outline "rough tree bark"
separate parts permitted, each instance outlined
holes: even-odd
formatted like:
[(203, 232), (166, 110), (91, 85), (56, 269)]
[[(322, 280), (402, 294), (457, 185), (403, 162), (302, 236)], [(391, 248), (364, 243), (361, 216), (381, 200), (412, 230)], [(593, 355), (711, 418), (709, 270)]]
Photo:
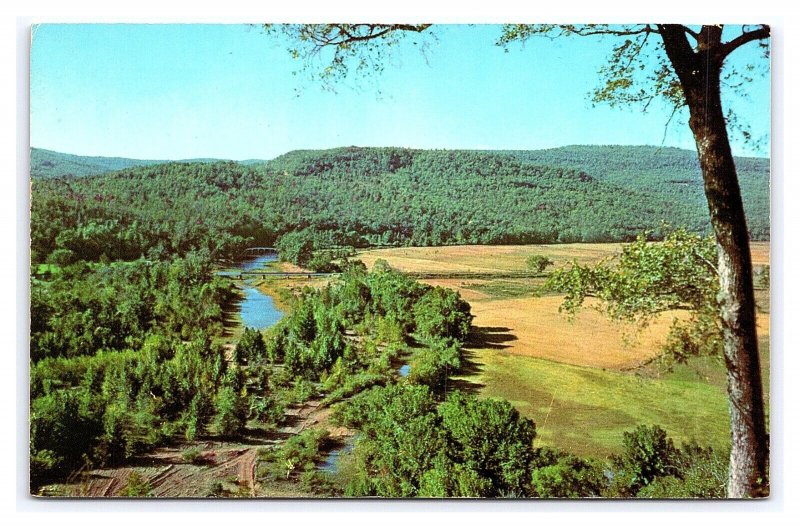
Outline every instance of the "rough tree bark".
[(731, 423), (732, 443), (728, 489), (728, 496), (734, 498), (768, 496), (768, 473), (769, 441), (766, 426), (756, 329), (755, 308), (749, 238), (741, 195), (721, 100), (720, 75), (723, 61), (731, 49), (721, 43), (722, 29), (717, 26), (704, 26), (698, 36), (697, 50), (692, 49), (682, 25), (659, 25), (658, 29), (664, 41), (666, 52), (680, 80), (690, 113), (689, 124), (695, 138), (712, 225), (718, 249), (718, 268), (720, 280), (720, 306)]

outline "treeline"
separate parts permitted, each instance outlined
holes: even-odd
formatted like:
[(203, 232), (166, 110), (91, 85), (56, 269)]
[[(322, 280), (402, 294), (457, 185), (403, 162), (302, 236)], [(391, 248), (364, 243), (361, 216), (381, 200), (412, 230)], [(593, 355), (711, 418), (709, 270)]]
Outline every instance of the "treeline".
[[(32, 189), (32, 261), (68, 264), (78, 260), (158, 258), (206, 249), (215, 258), (234, 258), (250, 245), (272, 246), (290, 232), (313, 232), (319, 249), (332, 246), (490, 244), (623, 241), (633, 239), (641, 230), (652, 229), (657, 237), (663, 221), (699, 232), (708, 230), (708, 214), (704, 203), (654, 191), (646, 186), (621, 185), (622, 180), (600, 181), (589, 171), (527, 163), (512, 156), (468, 151), (426, 151), (385, 148), (347, 148), (324, 151), (300, 151), (287, 154), (265, 164), (247, 166), (231, 162), (205, 163), (175, 163), (127, 169), (104, 175), (81, 178), (34, 179)], [(749, 211), (749, 222), (756, 237), (768, 236), (768, 209), (759, 206)]]

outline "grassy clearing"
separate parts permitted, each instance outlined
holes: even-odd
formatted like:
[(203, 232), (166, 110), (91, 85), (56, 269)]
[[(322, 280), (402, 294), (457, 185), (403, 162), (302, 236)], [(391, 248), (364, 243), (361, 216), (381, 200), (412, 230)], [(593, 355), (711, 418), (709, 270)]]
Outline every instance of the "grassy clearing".
[[(703, 358), (694, 358), (685, 364), (677, 365), (669, 372), (657, 372), (650, 366), (637, 370), (638, 373), (653, 377), (658, 377), (666, 380), (685, 381), (702, 381), (725, 390), (727, 381), (725, 368), (721, 358), (701, 357)], [(770, 340), (769, 335), (759, 336), (759, 351), (762, 375), (762, 381), (766, 399), (769, 400), (771, 367), (770, 362)]]
[(487, 300), (504, 299), (510, 299), (524, 297), (529, 298), (538, 295), (539, 290), (544, 282), (544, 279), (518, 279), (514, 280), (491, 280), (480, 282), (464, 283), (462, 289), (468, 289), (483, 293), (486, 295)]
[(678, 443), (696, 439), (701, 443), (721, 447), (728, 445), (729, 427), (726, 396), (723, 389), (707, 382), (672, 379), (652, 379), (632, 374), (569, 365), (487, 349), (476, 349), (468, 352), (470, 362), (467, 369), (471, 374), (455, 378), (456, 385), (477, 390), (480, 396), (506, 398), (524, 415), (535, 421), (538, 433), (536, 445), (554, 446), (583, 456), (607, 456), (617, 451), (621, 445), (623, 433), (640, 424), (660, 424)]
[[(640, 424), (659, 424), (679, 443), (695, 439), (701, 444), (724, 448), (729, 446), (729, 425), (725, 370), (721, 360), (712, 358), (696, 358), (667, 372), (657, 372), (652, 367), (631, 372), (624, 372), (582, 367), (516, 355), (490, 348), (474, 348), (466, 351), (468, 359), (462, 375), (453, 378), (455, 386), (475, 391), (482, 396), (508, 399), (524, 415), (536, 421), (538, 434), (537, 445), (553, 446), (585, 456), (606, 456), (617, 451), (621, 445), (622, 433)], [(769, 396), (770, 375), (769, 354), (769, 336), (764, 336), (759, 341), (765, 396)]]

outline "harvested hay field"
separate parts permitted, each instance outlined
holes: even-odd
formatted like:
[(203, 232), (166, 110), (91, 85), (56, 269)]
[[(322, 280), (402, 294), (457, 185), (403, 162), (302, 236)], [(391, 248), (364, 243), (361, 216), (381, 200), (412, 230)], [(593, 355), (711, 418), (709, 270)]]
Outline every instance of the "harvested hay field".
[[(505, 353), (587, 367), (620, 370), (634, 369), (657, 354), (674, 319), (686, 316), (679, 312), (668, 313), (641, 332), (631, 326), (614, 323), (593, 309), (584, 309), (571, 319), (558, 311), (562, 298), (554, 295), (536, 297), (535, 292), (545, 278), (521, 279), (471, 279), (439, 278), (422, 280), (429, 284), (457, 290), (471, 304), (475, 327), (503, 328), (508, 338), (494, 348)], [(384, 259), (394, 268), (408, 272), (498, 271), (503, 272), (525, 270), (527, 256), (538, 254), (550, 257), (557, 267), (574, 260), (584, 264), (596, 263), (621, 251), (621, 244), (565, 244), (557, 245), (420, 247), (370, 250), (356, 256), (371, 268), (377, 259)], [(764, 265), (769, 263), (769, 243), (756, 242), (752, 245), (754, 262)], [(761, 335), (769, 336), (769, 313), (758, 313), (758, 327)], [(768, 308), (768, 299), (761, 299), (759, 304)]]
[(621, 244), (561, 244), (557, 245), (527, 245), (485, 246), (477, 245), (430, 247), (416, 247), (381, 249), (359, 252), (355, 258), (362, 260), (370, 269), (377, 259), (385, 259), (392, 267), (405, 272), (432, 272), (436, 273), (457, 272), (502, 272), (527, 270), (526, 260), (529, 256), (539, 254), (547, 256), (553, 260), (556, 266), (560, 266), (574, 259), (583, 264), (598, 262), (602, 259), (617, 254), (621, 251)]
[(480, 302), (474, 302), (472, 308), (475, 327), (504, 328), (509, 337), (508, 341), (497, 345), (506, 353), (543, 359), (579, 366), (621, 370), (632, 369), (654, 356), (660, 348), (674, 318), (686, 317), (681, 312), (669, 313), (641, 331), (630, 325), (616, 324), (594, 309), (584, 309), (571, 319), (558, 311), (563, 298), (556, 296), (548, 296)]
[[(544, 255), (554, 261), (554, 267), (559, 267), (574, 260), (581, 264), (592, 264), (621, 253), (622, 243), (576, 243), (571, 244), (517, 245), (473, 245), (426, 247), (410, 247), (366, 250), (359, 252), (354, 258), (362, 260), (370, 269), (377, 259), (385, 259), (392, 267), (405, 272), (428, 272), (435, 273), (458, 272), (491, 272), (526, 271), (526, 258), (532, 255)], [(752, 261), (755, 266), (770, 265), (770, 242), (751, 242)]]
[[(685, 318), (687, 313), (677, 311), (667, 313), (644, 329), (611, 321), (604, 315), (590, 308), (582, 309), (572, 320), (558, 310), (562, 299), (559, 295), (501, 300), (471, 300), (472, 312), (475, 316), (473, 323), (479, 331), (481, 327), (504, 328), (509, 339), (496, 347), (507, 353), (566, 363), (571, 365), (620, 370), (633, 369), (655, 356), (663, 344), (673, 320)], [(758, 332), (765, 337), (769, 335), (770, 317), (768, 313), (758, 313)]]

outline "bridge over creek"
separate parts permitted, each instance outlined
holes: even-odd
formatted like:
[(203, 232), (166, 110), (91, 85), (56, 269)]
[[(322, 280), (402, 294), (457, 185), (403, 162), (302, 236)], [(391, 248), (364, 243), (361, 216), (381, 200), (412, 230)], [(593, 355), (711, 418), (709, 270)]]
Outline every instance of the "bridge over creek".
[[(427, 272), (403, 272), (404, 275), (420, 279), (496, 279), (498, 278), (505, 279), (536, 278), (545, 277), (545, 274), (532, 272), (501, 272), (445, 272), (441, 273)], [(306, 272), (300, 271), (251, 271), (246, 271), (228, 272), (222, 273), (226, 276), (241, 277), (239, 278), (258, 276), (262, 276), (262, 278), (281, 276), (288, 278), (293, 276), (320, 277), (339, 276), (341, 272), (316, 272), (310, 271)]]

